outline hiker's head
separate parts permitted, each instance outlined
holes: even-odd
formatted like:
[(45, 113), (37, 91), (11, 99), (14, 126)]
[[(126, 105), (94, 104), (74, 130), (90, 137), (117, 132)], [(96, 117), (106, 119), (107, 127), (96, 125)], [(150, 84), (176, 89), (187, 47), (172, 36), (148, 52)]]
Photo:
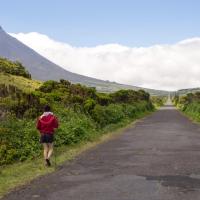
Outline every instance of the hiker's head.
[(51, 110), (51, 109), (49, 105), (45, 105), (44, 110), (46, 112), (50, 112)]

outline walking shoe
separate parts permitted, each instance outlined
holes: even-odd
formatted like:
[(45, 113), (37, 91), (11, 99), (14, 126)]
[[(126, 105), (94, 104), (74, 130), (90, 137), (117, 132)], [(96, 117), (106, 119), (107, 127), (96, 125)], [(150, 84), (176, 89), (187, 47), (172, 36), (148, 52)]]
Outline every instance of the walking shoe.
[(51, 163), (49, 159), (46, 159), (46, 164), (47, 166), (51, 166)]

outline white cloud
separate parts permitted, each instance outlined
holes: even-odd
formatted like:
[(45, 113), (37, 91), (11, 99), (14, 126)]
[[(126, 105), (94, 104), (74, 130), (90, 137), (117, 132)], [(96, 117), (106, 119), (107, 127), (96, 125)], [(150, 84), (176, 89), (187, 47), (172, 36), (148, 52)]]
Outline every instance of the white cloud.
[(26, 33), (10, 34), (42, 55), (55, 63), (68, 70), (80, 74), (105, 80), (115, 81), (121, 83), (150, 88), (172, 90), (183, 88), (196, 87), (200, 87), (200, 38), (192, 38), (184, 40), (172, 45), (156, 45), (149, 47), (133, 48), (124, 46), (117, 44), (111, 44), (101, 45), (94, 47), (74, 47), (68, 44), (59, 42), (52, 39), (45, 35), (36, 32)]

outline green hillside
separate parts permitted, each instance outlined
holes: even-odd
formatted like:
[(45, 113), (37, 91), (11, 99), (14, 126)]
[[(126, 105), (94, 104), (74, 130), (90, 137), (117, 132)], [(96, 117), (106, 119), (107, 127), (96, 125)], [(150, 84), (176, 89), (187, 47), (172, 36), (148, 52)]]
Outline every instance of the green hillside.
[(0, 84), (11, 85), (9, 84), (14, 85), (20, 89), (28, 92), (31, 91), (33, 91), (38, 88), (42, 85), (42, 82), (40, 81), (33, 80), (25, 78), (25, 77), (13, 75), (5, 73), (0, 72)]
[(30, 75), (19, 62), (12, 62), (5, 59), (0, 59), (0, 116), (0, 131), (1, 135), (0, 146), (0, 165), (5, 165), (38, 157), (41, 153), (41, 147), (38, 141), (39, 135), (35, 127), (35, 121), (38, 116), (42, 114), (44, 105), (49, 104), (59, 119), (60, 123), (60, 127), (57, 132), (56, 145), (60, 147), (73, 144), (77, 144), (83, 141), (91, 140), (108, 131), (109, 127), (122, 126), (142, 116), (146, 113), (153, 111), (154, 107), (148, 93), (142, 90), (135, 91), (133, 90), (122, 90), (112, 93), (101, 93), (97, 92), (96, 88), (86, 86), (78, 84), (73, 84), (66, 80), (40, 82), (32, 80)]
[(31, 75), (20, 62), (16, 61), (17, 62), (13, 62), (5, 58), (0, 58), (0, 72), (2, 72), (14, 75), (22, 76), (26, 78), (31, 79)]
[(0, 84), (11, 85), (16, 86), (17, 88), (27, 92), (32, 91), (40, 87), (42, 83), (41, 81), (32, 80), (30, 74), (20, 62), (13, 62), (8, 60), (4, 58), (0, 58)]
[(156, 96), (168, 96), (169, 92), (167, 91), (162, 90), (158, 90), (146, 88), (142, 88), (134, 86), (129, 85), (121, 84), (114, 82), (107, 81), (97, 82), (94, 81), (90, 84), (86, 84), (89, 85), (92, 87), (95, 87), (97, 90), (98, 91), (102, 92), (107, 93), (115, 92), (119, 90), (129, 90), (127, 89), (134, 90), (143, 90), (147, 92), (151, 95)]

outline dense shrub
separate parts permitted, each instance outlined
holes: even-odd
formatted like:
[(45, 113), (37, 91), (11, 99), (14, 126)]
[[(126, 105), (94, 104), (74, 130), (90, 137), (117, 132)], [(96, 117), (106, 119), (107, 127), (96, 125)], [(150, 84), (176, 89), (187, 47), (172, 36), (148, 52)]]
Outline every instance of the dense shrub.
[(84, 109), (85, 113), (89, 113), (90, 114), (94, 108), (96, 104), (96, 101), (95, 100), (90, 98), (91, 99), (87, 99), (84, 103)]
[(42, 86), (39, 87), (39, 90), (42, 92), (48, 93), (52, 92), (53, 88), (54, 90), (58, 84), (58, 82), (51, 80), (44, 82)]
[(103, 127), (107, 125), (108, 124), (120, 122), (123, 119), (124, 115), (121, 105), (110, 104), (109, 106), (104, 106), (96, 105), (93, 111), (92, 112), (92, 116), (95, 122), (101, 127)]
[(182, 111), (183, 111), (190, 116), (199, 121), (200, 121), (200, 103), (195, 102), (197, 103), (192, 103), (187, 105), (186, 107), (186, 105), (182, 107)]
[[(147, 101), (142, 103), (138, 103), (134, 105), (126, 104), (111, 104), (107, 106), (102, 106), (96, 103), (93, 109), (91, 107), (91, 117), (87, 115), (82, 112), (75, 112), (74, 109), (68, 109), (56, 104), (52, 107), (54, 111), (59, 118), (60, 126), (56, 133), (56, 140), (55, 145), (57, 146), (68, 145), (78, 143), (85, 140), (90, 140), (99, 134), (103, 128), (104, 128), (108, 125), (122, 122), (126, 120), (135, 119), (145, 112), (150, 111)], [(22, 119), (18, 119), (14, 116), (8, 118), (2, 121), (0, 125), (1, 136), (0, 143), (0, 165), (12, 163), (16, 161), (22, 161), (28, 159), (32, 159), (36, 157), (41, 154), (41, 146), (39, 143), (39, 134), (36, 130), (35, 125), (35, 120), (28, 119), (35, 114), (36, 110), (29, 109), (25, 113), (28, 117)], [(85, 101), (90, 104), (88, 105), (93, 105), (92, 100)]]
[[(154, 108), (149, 97), (149, 94), (144, 91), (122, 90), (110, 94), (98, 93), (95, 88), (88, 87), (78, 84), (72, 84), (68, 81), (62, 79), (59, 81), (54, 81), (52, 80), (44, 82), (40, 88), (32, 92), (25, 92), (12, 85), (4, 85), (0, 86), (0, 117), (1, 121), (0, 126), (0, 165), (8, 164), (17, 161), (22, 161), (34, 158), (41, 154), (41, 146), (39, 143), (39, 134), (35, 127), (35, 122), (38, 115), (42, 114), (44, 105), (50, 104), (58, 118), (60, 123), (60, 127), (56, 132), (56, 146), (68, 145), (78, 143), (86, 140), (90, 140), (104, 131), (110, 126), (127, 121), (137, 118), (146, 112), (154, 110)], [(24, 67), (18, 63), (14, 63), (18, 66), (18, 74), (24, 74), (19, 70)], [(15, 71), (10, 69), (9, 73), (13, 73)]]
[(160, 107), (164, 105), (167, 99), (165, 96), (152, 96), (151, 99), (152, 102), (155, 106)]
[(116, 103), (133, 103), (141, 101), (149, 101), (150, 97), (150, 95), (146, 92), (143, 90), (133, 91), (135, 90), (120, 90), (118, 91), (109, 95), (111, 96), (113, 102)]
[(112, 101), (112, 97), (111, 99), (110, 95), (103, 93), (98, 93), (97, 96), (97, 100), (98, 104), (103, 105), (101, 106), (106, 106), (110, 104)]
[(134, 105), (128, 104), (111, 104), (108, 106), (104, 106), (96, 105), (92, 112), (92, 117), (94, 120), (101, 128), (104, 127), (109, 124), (116, 123), (123, 121), (123, 120), (128, 118), (129, 119), (137, 118), (138, 116), (147, 111), (152, 111), (153, 109), (149, 103), (144, 102), (142, 103), (138, 103)]
[(198, 121), (200, 121), (200, 92), (195, 92), (197, 93), (189, 93), (183, 96), (180, 96), (176, 95), (173, 100), (176, 106), (189, 116)]
[(10, 74), (20, 76), (24, 76), (22, 77), (29, 78), (30, 80), (31, 76), (30, 74), (21, 63), (17, 61), (15, 62), (10, 61), (5, 58), (0, 58), (0, 72), (2, 72)]
[[(19, 120), (15, 118), (11, 117), (13, 118), (9, 118), (9, 120), (1, 122), (1, 126), (0, 128), (2, 132), (1, 131), (0, 146), (0, 164), (7, 164), (11, 163), (15, 161), (22, 161), (27, 159), (36, 157), (40, 152), (40, 149), (38, 141), (38, 135), (37, 130), (33, 129), (34, 125), (34, 122), (25, 120)], [(9, 122), (12, 121), (12, 123)]]
[(125, 115), (132, 119), (132, 118), (136, 118), (138, 114), (138, 110), (136, 106), (128, 104), (124, 104), (122, 105), (123, 107), (123, 111)]
[(76, 116), (76, 113), (67, 123), (65, 120), (65, 124), (63, 124), (57, 133), (56, 140), (56, 145), (59, 145), (57, 146), (72, 144), (89, 139), (91, 136), (96, 134), (97, 133), (95, 129), (94, 125), (90, 119), (89, 119), (85, 116), (79, 117), (81, 116)]

